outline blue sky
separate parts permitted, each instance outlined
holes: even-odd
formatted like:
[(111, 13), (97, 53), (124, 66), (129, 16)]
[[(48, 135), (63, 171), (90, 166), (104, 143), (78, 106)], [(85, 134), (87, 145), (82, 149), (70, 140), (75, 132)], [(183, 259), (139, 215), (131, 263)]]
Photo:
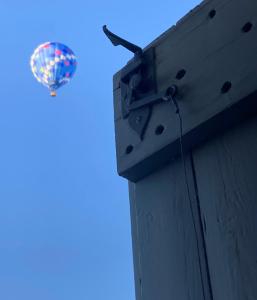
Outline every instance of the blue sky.
[[(42, 1), (2, 1), (0, 9), (1, 82), (0, 105), (0, 287), (0, 299), (9, 300), (134, 300), (134, 287), (129, 208), (127, 182), (116, 174), (112, 96), (112, 76), (118, 70), (131, 58), (131, 54), (120, 47), (113, 47), (102, 33), (102, 25), (107, 24), (112, 31), (141, 46), (145, 46), (175, 23), (181, 17), (200, 2), (191, 0), (137, 1), (88, 1), (82, 0)], [(71, 47), (78, 57), (78, 65), (77, 72), (71, 83), (60, 90), (56, 99), (50, 98), (47, 90), (37, 82), (30, 71), (29, 60), (34, 49), (40, 44), (47, 41), (59, 41)]]

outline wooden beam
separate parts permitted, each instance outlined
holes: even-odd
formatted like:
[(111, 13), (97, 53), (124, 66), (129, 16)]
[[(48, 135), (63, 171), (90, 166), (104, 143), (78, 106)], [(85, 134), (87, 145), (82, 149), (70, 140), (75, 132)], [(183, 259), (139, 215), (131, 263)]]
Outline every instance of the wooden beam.
[[(257, 105), (254, 93), (257, 89), (257, 25), (257, 2), (253, 0), (214, 0), (205, 2), (156, 41), (150, 45), (155, 48), (156, 56), (156, 71), (158, 90), (162, 91), (174, 83), (179, 86), (179, 104), (183, 121), (185, 149), (190, 149), (200, 144), (204, 140), (213, 136), (222, 130), (225, 130), (239, 122), (250, 114), (256, 113)], [(120, 72), (114, 79), (114, 98), (117, 162), (118, 170), (120, 175), (134, 182), (138, 181), (177, 157), (179, 153), (179, 123), (171, 103), (154, 104), (151, 118), (143, 142), (129, 126), (127, 119), (122, 118), (120, 108), (120, 91), (119, 86)], [(155, 135), (156, 128), (161, 125), (165, 128), (161, 135)], [(127, 147), (131, 147), (132, 151), (126, 151)], [(212, 16), (211, 12), (215, 10), (216, 15)]]

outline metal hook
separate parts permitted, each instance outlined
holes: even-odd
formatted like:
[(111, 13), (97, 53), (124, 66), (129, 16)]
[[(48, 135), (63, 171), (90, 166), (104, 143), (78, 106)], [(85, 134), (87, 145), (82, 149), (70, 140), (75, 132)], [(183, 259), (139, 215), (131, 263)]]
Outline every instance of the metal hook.
[(166, 92), (166, 96), (162, 98), (164, 99), (163, 100), (167, 101), (171, 100), (173, 103), (176, 109), (176, 114), (179, 114), (179, 107), (177, 101), (176, 96), (178, 92), (178, 87), (175, 85), (173, 85), (169, 87)]
[(126, 40), (116, 35), (110, 31), (108, 29), (106, 25), (104, 25), (103, 28), (103, 30), (106, 36), (107, 36), (114, 46), (118, 46), (120, 45), (127, 49), (128, 50), (135, 54), (135, 56), (141, 56), (143, 52), (142, 50), (143, 49), (138, 46), (129, 42)]

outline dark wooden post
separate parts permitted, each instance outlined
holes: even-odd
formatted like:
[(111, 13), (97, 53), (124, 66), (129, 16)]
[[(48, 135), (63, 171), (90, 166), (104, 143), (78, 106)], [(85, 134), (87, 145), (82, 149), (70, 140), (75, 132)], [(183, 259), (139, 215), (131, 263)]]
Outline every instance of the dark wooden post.
[[(118, 173), (129, 180), (136, 292), (137, 300), (257, 300), (257, 81), (257, 0), (210, 0), (202, 3), (150, 45), (144, 51), (145, 55), (154, 54), (148, 62), (155, 71), (156, 90), (152, 86), (151, 95), (161, 93), (173, 84), (179, 86), (177, 99), (183, 124), (183, 144), (185, 156), (185, 167), (180, 155), (180, 123), (172, 101), (161, 101), (150, 106), (148, 111), (124, 112), (124, 101), (128, 101), (128, 92), (124, 90), (130, 66), (136, 58), (114, 76), (114, 97), (116, 144)], [(142, 121), (146, 123), (144, 133), (140, 136), (134, 127)], [(189, 195), (185, 181), (185, 169), (187, 174)], [(138, 93), (135, 98), (139, 104), (142, 97)]]

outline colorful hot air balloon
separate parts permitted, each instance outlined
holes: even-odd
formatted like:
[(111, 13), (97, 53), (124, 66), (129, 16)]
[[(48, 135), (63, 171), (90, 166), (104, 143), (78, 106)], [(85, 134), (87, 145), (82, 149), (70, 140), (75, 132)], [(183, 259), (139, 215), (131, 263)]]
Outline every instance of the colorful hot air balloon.
[(66, 46), (60, 43), (54, 42), (47, 42), (37, 47), (32, 56), (30, 62), (32, 71), (37, 80), (44, 85), (49, 88), (51, 96), (56, 96), (56, 90), (62, 86), (70, 81), (76, 71), (77, 61), (73, 51)]

